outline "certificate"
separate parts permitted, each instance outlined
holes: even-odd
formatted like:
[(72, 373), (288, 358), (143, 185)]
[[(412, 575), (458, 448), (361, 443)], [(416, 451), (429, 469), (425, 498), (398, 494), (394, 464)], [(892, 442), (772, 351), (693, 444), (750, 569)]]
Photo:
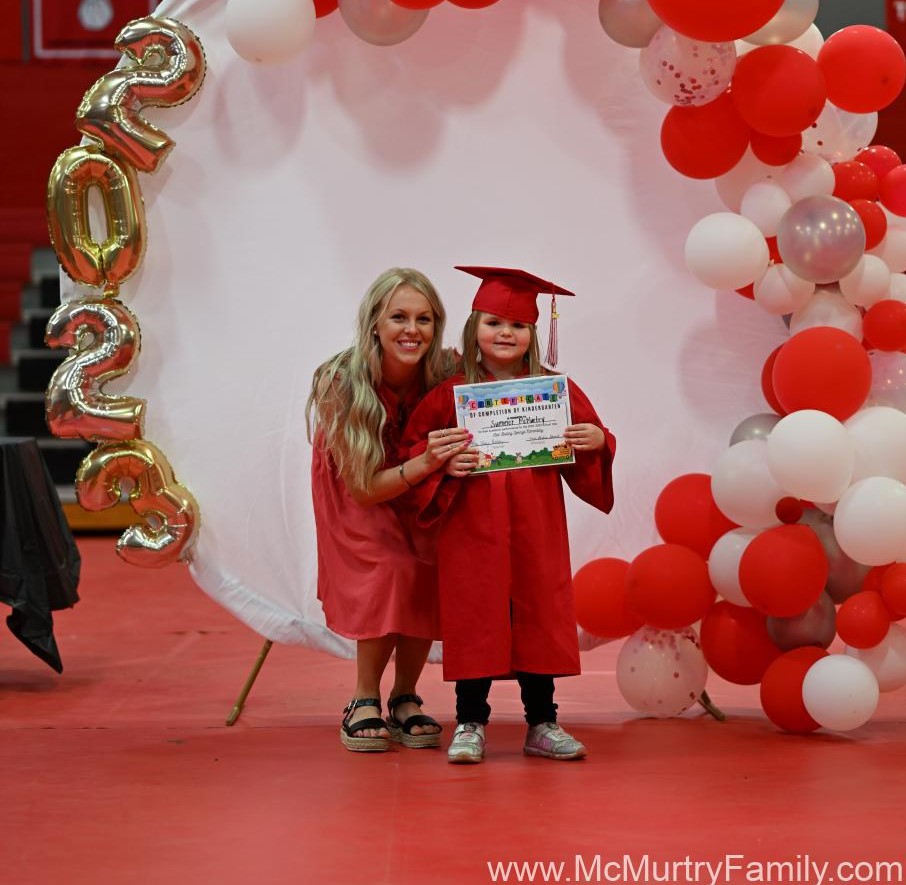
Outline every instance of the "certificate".
[(472, 473), (477, 473), (574, 463), (573, 451), (564, 438), (564, 429), (571, 424), (569, 393), (566, 375), (538, 375), (502, 381), (455, 385), (453, 391), (458, 425), (474, 434), (471, 447), (479, 451), (479, 465)]

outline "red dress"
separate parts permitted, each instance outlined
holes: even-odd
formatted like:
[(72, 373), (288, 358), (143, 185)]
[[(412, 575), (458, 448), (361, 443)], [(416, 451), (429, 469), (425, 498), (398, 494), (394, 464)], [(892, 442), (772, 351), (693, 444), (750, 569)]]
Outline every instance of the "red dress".
[[(440, 470), (426, 478), (409, 494), (416, 500), (418, 525), (429, 526), (440, 520), (437, 555), (444, 675), (445, 680), (506, 676), (516, 671), (554, 675), (579, 674), (580, 666), (562, 478), (579, 498), (607, 513), (613, 508), (612, 463), (616, 441), (602, 424), (588, 398), (570, 381), (572, 423), (592, 423), (605, 430), (606, 444), (600, 452), (576, 452), (576, 463), (563, 467), (540, 467), (455, 478)], [(452, 385), (465, 382), (459, 375), (435, 387), (416, 408), (406, 428), (403, 444), (410, 457), (423, 450), (428, 431), (456, 425)]]
[[(419, 555), (410, 530), (414, 527), (404, 508), (394, 501), (365, 506), (354, 501), (339, 473), (331, 453), (324, 449), (322, 437), (316, 433), (312, 462), (311, 483), (317, 538), (318, 566), (318, 592), (328, 627), (339, 635), (356, 640), (395, 634), (431, 639), (439, 637), (436, 573), (433, 556)], [(388, 415), (383, 434), (386, 469), (404, 460), (398, 457), (401, 428), (420, 396), (417, 392), (401, 400), (383, 384), (377, 391)], [(420, 542), (419, 549), (429, 546)]]

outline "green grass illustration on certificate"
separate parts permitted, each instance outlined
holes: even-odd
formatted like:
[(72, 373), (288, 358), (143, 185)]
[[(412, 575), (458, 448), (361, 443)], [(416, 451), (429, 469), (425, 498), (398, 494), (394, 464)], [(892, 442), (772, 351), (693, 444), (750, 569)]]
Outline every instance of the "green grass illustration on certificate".
[(453, 390), (458, 425), (467, 429), (473, 434), (473, 447), (479, 451), (479, 465), (472, 473), (480, 473), (574, 463), (573, 451), (564, 438), (564, 429), (571, 424), (568, 384), (565, 375), (538, 375), (502, 381), (455, 385)]

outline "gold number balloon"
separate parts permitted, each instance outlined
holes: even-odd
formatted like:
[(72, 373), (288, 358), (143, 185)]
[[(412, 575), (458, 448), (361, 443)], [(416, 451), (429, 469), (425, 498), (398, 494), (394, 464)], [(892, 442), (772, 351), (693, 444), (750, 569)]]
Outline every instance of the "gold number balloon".
[[(48, 213), (50, 236), (59, 261), (66, 273), (75, 280), (96, 287), (104, 286), (112, 295), (120, 283), (131, 275), (141, 262), (146, 242), (146, 226), (143, 203), (136, 173), (131, 166), (121, 164), (93, 146), (70, 147), (60, 155), (51, 172), (48, 184)], [(90, 188), (96, 188), (102, 200), (108, 236), (101, 244), (92, 235), (89, 213), (88, 197)]]
[(123, 479), (131, 483), (128, 500), (133, 509), (145, 520), (144, 524), (130, 527), (121, 536), (117, 543), (117, 553), (130, 564), (147, 567), (160, 567), (179, 560), (188, 560), (197, 533), (199, 520), (197, 503), (189, 491), (176, 481), (171, 466), (162, 452), (144, 439), (102, 444), (82, 461), (76, 476), (76, 494), (80, 505), (87, 510), (96, 511), (112, 507), (119, 501), (124, 488)]
[(145, 401), (134, 397), (107, 395), (101, 389), (105, 383), (128, 372), (140, 350), (140, 333), (136, 317), (119, 301), (108, 299), (102, 301), (82, 301), (61, 305), (49, 320), (45, 337), (48, 347), (76, 350), (54, 372), (45, 394), (47, 426), (56, 437), (79, 438), (92, 441), (133, 439), (143, 436)]
[(173, 146), (173, 141), (161, 130), (147, 122), (140, 113), (144, 106), (174, 106), (189, 100), (200, 87), (205, 73), (205, 59), (199, 40), (189, 28), (174, 20), (146, 17), (128, 23), (117, 37), (115, 47), (129, 59), (122, 66), (98, 79), (85, 95), (77, 111), (76, 126), (84, 134), (99, 141), (107, 153), (119, 157), (142, 172), (154, 172)]

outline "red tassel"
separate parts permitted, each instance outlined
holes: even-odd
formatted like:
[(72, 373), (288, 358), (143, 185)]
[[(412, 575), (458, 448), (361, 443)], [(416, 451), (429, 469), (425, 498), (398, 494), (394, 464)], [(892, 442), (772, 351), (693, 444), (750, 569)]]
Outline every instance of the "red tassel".
[(548, 366), (555, 367), (558, 360), (558, 345), (557, 322), (559, 315), (556, 308), (556, 296), (553, 296), (551, 304), (551, 315), (549, 329), (549, 337), (545, 362)]

